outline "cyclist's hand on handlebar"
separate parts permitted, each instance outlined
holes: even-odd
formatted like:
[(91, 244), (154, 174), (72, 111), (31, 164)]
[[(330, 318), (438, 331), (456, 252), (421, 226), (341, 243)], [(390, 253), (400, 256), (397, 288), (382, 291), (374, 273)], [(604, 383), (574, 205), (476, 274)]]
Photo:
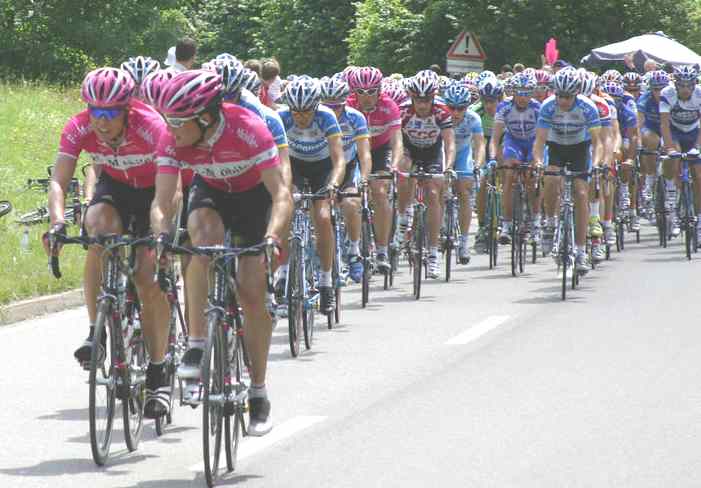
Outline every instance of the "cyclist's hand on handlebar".
[(64, 223), (57, 223), (52, 226), (49, 231), (45, 232), (42, 236), (42, 242), (47, 256), (57, 256), (59, 255), (62, 244), (58, 242), (53, 242), (53, 236), (58, 235), (66, 236), (66, 228)]
[(453, 168), (446, 168), (444, 172), (444, 176), (449, 179), (455, 179), (457, 176), (457, 174)]

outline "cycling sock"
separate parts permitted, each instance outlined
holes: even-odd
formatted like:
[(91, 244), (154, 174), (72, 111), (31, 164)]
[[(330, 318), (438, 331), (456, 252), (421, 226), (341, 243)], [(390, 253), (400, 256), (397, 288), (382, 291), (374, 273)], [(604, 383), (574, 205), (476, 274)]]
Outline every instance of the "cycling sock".
[(267, 390), (265, 384), (257, 385), (251, 384), (248, 391), (248, 395), (250, 399), (257, 398), (267, 398)]
[(429, 248), (429, 253), (431, 257), (437, 257), (438, 252), (438, 248), (437, 246), (433, 246)]
[(203, 338), (197, 338), (189, 337), (188, 340), (188, 347), (189, 349), (196, 348), (203, 350), (204, 350), (206, 340)]
[(377, 246), (377, 253), (387, 255), (388, 253), (388, 246)]
[(319, 286), (325, 287), (329, 287), (332, 286), (332, 271), (330, 270), (328, 271), (320, 271), (319, 276)]
[(590, 205), (590, 216), (599, 219), (599, 213), (600, 205), (599, 201), (595, 201), (597, 202), (591, 202)]
[(286, 279), (288, 271), (288, 264), (283, 264), (282, 266), (281, 264), (277, 272), (277, 278), (278, 280), (282, 279)]
[(357, 241), (350, 241), (350, 245), (349, 252), (350, 255), (360, 255), (360, 251), (359, 246), (360, 240), (355, 240)]
[(541, 214), (538, 213), (533, 215), (533, 222), (535, 226), (540, 227), (541, 221)]

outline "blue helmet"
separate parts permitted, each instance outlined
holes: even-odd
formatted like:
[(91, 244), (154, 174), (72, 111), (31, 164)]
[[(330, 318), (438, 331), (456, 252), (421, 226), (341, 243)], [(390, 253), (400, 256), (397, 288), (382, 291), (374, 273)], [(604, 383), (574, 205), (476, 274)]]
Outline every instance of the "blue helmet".
[(668, 73), (663, 70), (657, 70), (649, 73), (648, 83), (651, 88), (664, 88), (669, 85), (670, 79)]
[(699, 75), (699, 73), (695, 66), (683, 65), (674, 68), (674, 80), (678, 82), (696, 82)]
[(551, 82), (553, 89), (556, 93), (575, 95), (580, 89), (580, 82), (581, 82), (579, 73), (574, 69), (562, 69), (555, 74)]
[(284, 93), (284, 100), (291, 110), (297, 112), (301, 112), (315, 110), (318, 106), (321, 99), (321, 89), (320, 84), (317, 80), (307, 77), (299, 77), (287, 84)]
[(471, 94), (469, 89), (463, 83), (454, 83), (445, 90), (443, 97), (447, 105), (453, 107), (467, 107), (471, 102)]
[(323, 101), (344, 102), (350, 94), (350, 86), (342, 78), (334, 76), (330, 78), (326, 77), (321, 79), (321, 98)]
[(603, 91), (612, 97), (617, 98), (623, 97), (625, 93), (624, 89), (622, 85), (615, 82), (609, 81), (604, 83), (601, 87)]
[(479, 84), (479, 92), (481, 97), (492, 98), (498, 98), (502, 96), (504, 92), (504, 88), (502, 83), (498, 79), (494, 78), (488, 77)]

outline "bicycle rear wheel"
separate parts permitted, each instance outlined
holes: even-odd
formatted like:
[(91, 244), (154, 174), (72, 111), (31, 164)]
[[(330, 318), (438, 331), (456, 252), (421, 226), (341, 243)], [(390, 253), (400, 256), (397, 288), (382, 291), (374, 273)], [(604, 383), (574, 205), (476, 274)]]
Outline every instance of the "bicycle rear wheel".
[(220, 322), (222, 318), (219, 312), (215, 311), (209, 314), (208, 323), (208, 335), (202, 362), (202, 424), (204, 469), (207, 486), (213, 487), (219, 475), (219, 465), (222, 442), (224, 411), (224, 395), (225, 391), (224, 376), (226, 342), (223, 336), (223, 329)]
[[(302, 271), (302, 250), (299, 241), (293, 238), (290, 242), (287, 284), (288, 324), (288, 330), (290, 350), (293, 357), (297, 357), (299, 353), (304, 319), (303, 318), (306, 298), (304, 291), (304, 277)], [(309, 336), (305, 326), (304, 331), (305, 344), (308, 350), (311, 346), (311, 337)]]
[(33, 211), (20, 215), (17, 219), (17, 223), (24, 225), (35, 225), (49, 222), (49, 214), (48, 209), (43, 207)]
[[(234, 397), (233, 414), (225, 416), (225, 449), (228, 471), (234, 471), (236, 467), (237, 455), (241, 437), (245, 435), (246, 430), (244, 414), (247, 407), (247, 387), (243, 380), (244, 363), (243, 344), (242, 336), (237, 335), (235, 348), (230, 369), (231, 371), (231, 386)], [(235, 320), (238, 330), (242, 327), (240, 316), (236, 316)]]
[[(313, 290), (316, 290), (315, 280), (317, 273), (315, 267), (315, 260), (311, 253), (305, 252), (303, 273), (300, 269), (300, 276), (302, 276), (301, 286), (303, 299), (302, 304), (303, 304), (302, 327), (305, 339), (305, 348), (309, 349), (312, 346), (314, 333), (316, 310), (315, 304), (319, 302), (312, 300)], [(317, 299), (319, 298), (317, 293)]]
[(422, 210), (415, 211), (414, 222), (414, 228), (413, 237), (414, 241), (413, 246), (413, 288), (414, 296), (416, 300), (420, 299), (422, 273), (423, 269), (423, 246), (424, 224), (423, 219), (424, 215)]
[[(94, 338), (91, 352), (89, 382), (89, 418), (91, 447), (93, 459), (97, 465), (104, 465), (108, 457), (111, 443), (113, 423), (115, 412), (116, 386), (116, 371), (114, 365), (116, 360), (115, 345), (116, 339), (113, 335), (112, 316), (112, 307), (110, 303), (104, 302), (99, 305), (97, 318), (94, 330)], [(104, 347), (102, 342), (104, 336)]]
[(124, 385), (129, 389), (124, 392), (129, 395), (122, 399), (123, 422), (125, 441), (129, 451), (135, 451), (139, 443), (143, 428), (143, 419), (145, 399), (145, 377), (148, 360), (143, 339), (140, 335), (133, 337), (130, 344), (124, 346), (125, 356), (127, 360), (127, 368), (123, 376)]
[(566, 224), (562, 228), (563, 232), (562, 239), (560, 243), (559, 253), (560, 255), (560, 263), (562, 267), (562, 289), (561, 294), (563, 302), (566, 299), (566, 295), (568, 283), (567, 280), (567, 271), (570, 264), (569, 262), (570, 258), (569, 251), (569, 235), (568, 230)]

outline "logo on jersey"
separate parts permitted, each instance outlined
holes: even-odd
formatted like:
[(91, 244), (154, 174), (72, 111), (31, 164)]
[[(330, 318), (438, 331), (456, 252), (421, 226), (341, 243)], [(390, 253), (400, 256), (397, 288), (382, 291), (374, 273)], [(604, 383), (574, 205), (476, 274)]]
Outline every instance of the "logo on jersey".
[(237, 136), (249, 146), (253, 148), (258, 148), (258, 143), (255, 135), (251, 133), (243, 128), (237, 128)]

